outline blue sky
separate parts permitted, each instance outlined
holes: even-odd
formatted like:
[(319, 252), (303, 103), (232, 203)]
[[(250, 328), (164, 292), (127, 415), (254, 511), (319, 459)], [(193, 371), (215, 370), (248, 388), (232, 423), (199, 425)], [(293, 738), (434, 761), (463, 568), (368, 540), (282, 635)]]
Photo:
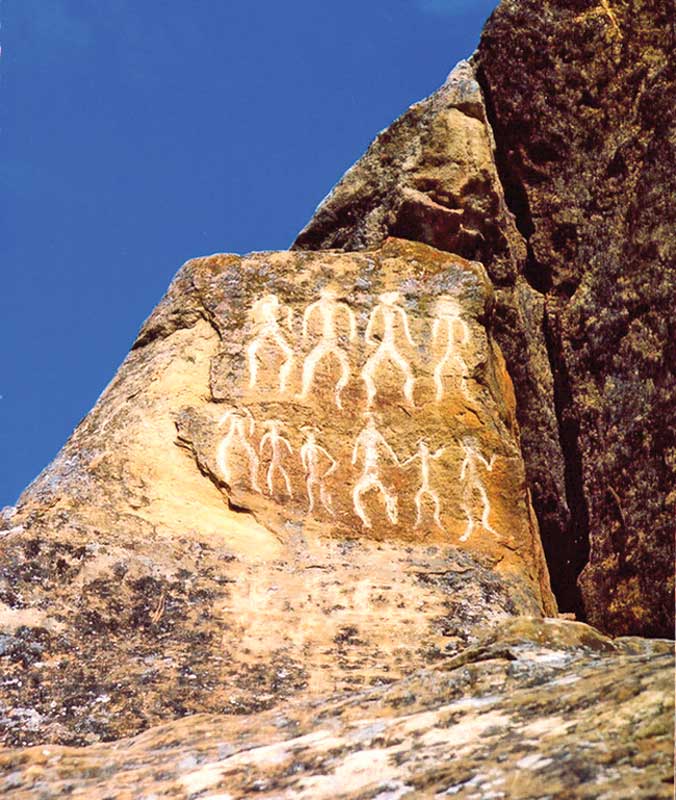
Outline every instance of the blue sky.
[(141, 324), (164, 293), (174, 273), (186, 258), (215, 253), (287, 248), (329, 189), (363, 152), (373, 137), (412, 103), (436, 89), (457, 61), (471, 54), (495, 0), (343, 0), (339, 3), (212, 0), (19, 0), (2, 3), (0, 78), (0, 181), (3, 213), (0, 219), (0, 353), (0, 506), (14, 502), (20, 492), (49, 462), (113, 376)]

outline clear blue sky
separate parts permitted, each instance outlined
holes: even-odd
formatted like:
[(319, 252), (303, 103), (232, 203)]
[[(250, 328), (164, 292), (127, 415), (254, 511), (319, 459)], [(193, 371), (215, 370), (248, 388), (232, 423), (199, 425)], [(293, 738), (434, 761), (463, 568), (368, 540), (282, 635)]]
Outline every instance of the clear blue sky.
[(458, 60), (470, 55), (496, 0), (350, 0), (332, 3), (292, 0), (4, 0), (2, 14), (0, 179), (2, 183), (0, 317), (0, 505), (9, 504), (52, 458), (116, 372), (142, 322), (161, 297), (179, 266), (188, 258), (213, 253), (287, 248), (323, 196), (367, 147), (371, 139), (415, 101), (435, 90)]

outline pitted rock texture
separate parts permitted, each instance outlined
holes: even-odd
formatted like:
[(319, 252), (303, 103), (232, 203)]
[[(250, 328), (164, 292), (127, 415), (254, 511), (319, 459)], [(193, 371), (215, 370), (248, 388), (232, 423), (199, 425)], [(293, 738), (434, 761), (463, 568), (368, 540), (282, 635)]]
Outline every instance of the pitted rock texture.
[(3, 669), (0, 719), (5, 743), (27, 744), (49, 740), (79, 744), (133, 734), (163, 720), (198, 712), (250, 713), (299, 695), (318, 696), (391, 682), (472, 642), (476, 625), (517, 615), (556, 614), (521, 462), (511, 383), (491, 333), (492, 293), (482, 265), (418, 244), (390, 239), (380, 250), (357, 253), (270, 253), (214, 256), (187, 262), (140, 333), (136, 345), (106, 392), (54, 461), (26, 491), (0, 531), (0, 629)]
[(308, 800), (342, 798), (508, 798), (518, 800), (549, 797), (621, 800), (628, 798), (672, 798), (673, 789), (672, 764), (673, 664), (671, 642), (628, 638), (612, 641), (586, 625), (563, 621), (518, 618), (487, 632), (459, 656), (439, 660), (435, 668), (417, 671), (390, 684), (370, 687), (350, 695), (288, 701), (285, 706), (244, 717), (204, 714), (162, 725), (134, 738), (76, 749), (53, 745), (0, 751), (0, 789), (16, 800), (63, 797), (132, 800), (152, 797), (232, 799), (250, 797)]
[(557, 409), (566, 457), (568, 496), (578, 530), (588, 529), (590, 556), (580, 580), (588, 620), (609, 632), (673, 636), (674, 542), (676, 511), (676, 333), (673, 310), (676, 285), (676, 52), (673, 4), (662, 0), (548, 0), (503, 1), (487, 23), (474, 63), (485, 93), (498, 148), (498, 159), (508, 199), (529, 246), (525, 274), (545, 300), (544, 328), (554, 373)]
[(543, 330), (544, 301), (523, 276), (527, 253), (525, 243), (506, 204), (495, 161), (493, 137), (480, 87), (470, 64), (461, 61), (438, 91), (416, 104), (377, 137), (361, 160), (352, 167), (324, 200), (293, 246), (299, 249), (339, 248), (349, 251), (378, 246), (389, 235), (420, 241), (483, 263), (495, 288), (495, 307), (493, 329), (518, 392), (517, 416), (521, 427), (522, 450), (554, 588), (562, 608), (569, 611), (581, 608), (574, 580), (586, 561), (586, 552), (579, 556), (567, 503), (565, 467), (555, 409), (554, 384)]

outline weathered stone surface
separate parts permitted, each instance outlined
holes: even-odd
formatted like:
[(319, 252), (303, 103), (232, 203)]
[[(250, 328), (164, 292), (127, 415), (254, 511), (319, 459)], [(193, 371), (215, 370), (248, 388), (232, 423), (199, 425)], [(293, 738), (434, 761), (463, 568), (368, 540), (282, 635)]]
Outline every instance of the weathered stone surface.
[(279, 708), (247, 716), (201, 715), (163, 725), (131, 739), (77, 749), (52, 746), (0, 751), (0, 789), (17, 800), (70, 796), (99, 800), (113, 797), (125, 800), (155, 797), (231, 799), (255, 796), (266, 798), (433, 798), (442, 796), (528, 800), (535, 798), (671, 798), (673, 790), (672, 767), (673, 661), (670, 642), (626, 638), (612, 641), (582, 623), (516, 618), (484, 633), (479, 641), (454, 658), (440, 660), (435, 669), (419, 670), (386, 686), (376, 686), (343, 697), (289, 701)]
[(27, 744), (45, 740), (79, 743), (122, 736), (175, 716), (205, 711), (252, 712), (297, 694), (318, 695), (392, 681), (471, 642), (475, 624), (519, 614), (556, 613), (520, 458), (511, 382), (491, 333), (492, 292), (482, 265), (418, 244), (390, 239), (380, 250), (357, 253), (272, 253), (214, 256), (188, 262), (141, 331), (137, 343), (107, 391), (52, 464), (24, 494), (0, 536), (0, 628), (6, 679), (2, 685), (2, 723), (6, 742)]
[(545, 331), (555, 379), (557, 406), (568, 472), (569, 496), (578, 528), (589, 530), (590, 559), (580, 579), (588, 619), (608, 632), (673, 636), (673, 547), (676, 513), (676, 374), (676, 335), (673, 310), (676, 287), (676, 84), (674, 5), (662, 0), (518, 0), (503, 0), (484, 30), (476, 61), (498, 146), (498, 158), (510, 205), (529, 244), (525, 274), (545, 300)]
[(415, 105), (378, 136), (362, 159), (352, 167), (326, 198), (293, 246), (300, 249), (340, 248), (350, 251), (377, 246), (390, 234), (421, 242), (483, 262), (495, 287), (494, 331), (518, 391), (517, 413), (522, 433), (522, 447), (530, 486), (551, 573), (552, 584), (560, 604), (566, 610), (581, 610), (574, 581), (586, 560), (586, 550), (580, 557), (567, 503), (565, 467), (555, 409), (554, 385), (543, 331), (544, 301), (523, 276), (527, 247), (506, 204), (494, 157), (494, 143), (480, 87), (470, 64), (461, 61), (438, 91)]
[[(496, 288), (495, 333), (516, 388), (524, 461), (559, 606), (584, 615), (609, 632), (668, 636), (673, 634), (673, 550), (676, 465), (673, 409), (676, 404), (674, 334), (671, 309), (676, 293), (674, 191), (676, 158), (673, 8), (663, 2), (503, 1), (488, 23), (472, 66), (461, 62), (438, 93), (415, 105), (381, 135), (326, 199), (294, 244), (299, 248), (339, 247), (350, 250), (375, 245), (391, 233), (482, 260)], [(574, 584), (582, 568), (583, 606)]]

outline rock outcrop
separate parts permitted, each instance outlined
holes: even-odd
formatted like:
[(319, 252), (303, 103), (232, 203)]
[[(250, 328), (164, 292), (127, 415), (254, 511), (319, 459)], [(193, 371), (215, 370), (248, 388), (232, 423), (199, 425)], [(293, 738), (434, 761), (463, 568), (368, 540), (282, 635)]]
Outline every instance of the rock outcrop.
[(503, 183), (529, 249), (524, 275), (545, 301), (544, 332), (554, 376), (556, 406), (566, 464), (569, 503), (579, 535), (589, 535), (590, 553), (580, 581), (587, 618), (608, 632), (672, 636), (674, 628), (674, 535), (676, 528), (676, 333), (673, 310), (676, 293), (676, 212), (672, 199), (676, 194), (676, 42), (673, 4), (661, 0), (520, 2), (502, 2), (485, 28), (475, 63), (490, 111)]
[(297, 798), (659, 798), (672, 796), (673, 645), (668, 640), (610, 636), (558, 613), (540, 538), (541, 531), (557, 596), (566, 611), (583, 608), (574, 587), (579, 571), (586, 613), (607, 632), (669, 635), (674, 487), (674, 337), (669, 301), (674, 295), (674, 211), (664, 198), (674, 179), (673, 78), (667, 15), (654, 3), (505, 0), (489, 22), (474, 61), (461, 63), (438, 92), (413, 107), (379, 137), (323, 203), (290, 251), (204, 257), (184, 264), (112, 382), (59, 454), (0, 522), (0, 792), (19, 798)]
[(5, 741), (26, 744), (43, 740), (77, 743), (123, 736), (180, 714), (221, 710), (252, 712), (295, 694), (318, 695), (392, 681), (471, 642), (473, 626), (495, 618), (556, 613), (520, 455), (511, 383), (491, 333), (492, 291), (482, 265), (414, 243), (390, 239), (381, 249), (356, 254), (270, 253), (197, 259), (186, 264), (147, 323), (118, 375), (54, 462), (24, 494), (1, 540), (4, 670)]
[[(676, 244), (673, 203), (676, 149), (673, 9), (660, 2), (503, 1), (488, 22), (472, 64), (461, 63), (438, 92), (414, 106), (376, 139), (363, 158), (343, 177), (296, 240), (295, 248), (373, 248), (389, 234), (420, 241), (484, 262), (497, 294), (495, 333), (515, 385), (524, 459), (556, 595), (562, 608), (584, 615), (608, 632), (671, 636), (673, 632), (673, 549), (676, 472), (673, 413), (676, 402), (674, 331), (670, 307), (676, 294)], [(580, 599), (574, 585), (582, 568)]]

